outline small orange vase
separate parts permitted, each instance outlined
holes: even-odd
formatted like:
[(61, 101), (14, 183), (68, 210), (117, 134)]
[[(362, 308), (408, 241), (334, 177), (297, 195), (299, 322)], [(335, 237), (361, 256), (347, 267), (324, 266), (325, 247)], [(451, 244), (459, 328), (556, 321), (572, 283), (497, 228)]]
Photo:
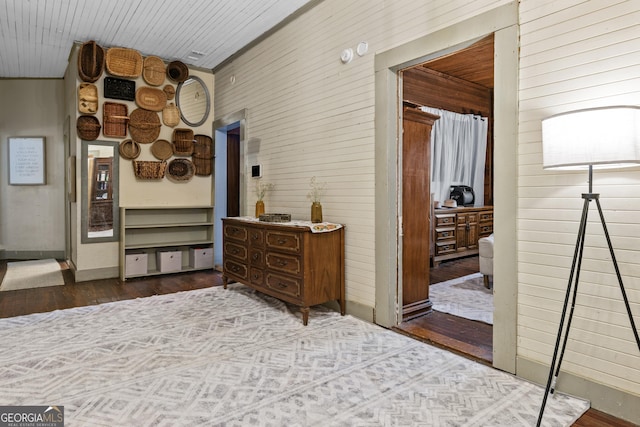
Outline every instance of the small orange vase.
[(262, 200), (258, 200), (256, 203), (255, 212), (255, 217), (258, 218), (259, 218), (260, 215), (265, 213), (265, 206), (263, 201)]

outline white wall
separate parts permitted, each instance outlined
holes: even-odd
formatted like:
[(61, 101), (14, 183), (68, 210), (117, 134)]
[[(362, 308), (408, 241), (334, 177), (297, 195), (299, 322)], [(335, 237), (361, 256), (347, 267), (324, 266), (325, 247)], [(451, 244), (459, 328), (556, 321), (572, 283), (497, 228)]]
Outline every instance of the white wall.
[[(373, 308), (375, 304), (374, 221), (374, 166), (374, 58), (376, 53), (444, 27), (454, 22), (508, 2), (487, 0), (470, 2), (461, 0), (437, 4), (430, 2), (365, 0), (346, 2), (326, 0), (226, 66), (216, 72), (216, 117), (248, 108), (247, 138), (258, 138), (260, 146), (256, 153), (248, 153), (246, 167), (260, 162), (263, 166), (263, 181), (274, 183), (276, 188), (265, 199), (266, 211), (291, 213), (294, 218), (310, 219), (309, 181), (312, 176), (328, 183), (326, 196), (322, 199), (324, 219), (346, 224), (346, 292), (348, 301)], [(360, 41), (369, 42), (369, 53), (344, 66), (339, 59), (342, 50), (349, 47), (355, 49)], [(256, 200), (252, 183), (247, 181), (246, 214), (250, 213)]]
[[(64, 170), (63, 117), (62, 108), (64, 96), (62, 79), (0, 79), (0, 91), (3, 101), (0, 105), (0, 202), (0, 251), (4, 250), (5, 254), (0, 253), (0, 258), (40, 258), (54, 256), (63, 257), (65, 248), (64, 231)], [(46, 176), (46, 185), (29, 186), (8, 184), (8, 156), (7, 139), (13, 136), (45, 136)]]
[[(257, 138), (259, 146), (246, 149), (246, 166), (261, 162), (265, 181), (274, 183), (277, 189), (266, 197), (267, 211), (292, 213), (295, 218), (309, 218), (308, 181), (314, 175), (330, 184), (323, 205), (326, 220), (346, 223), (346, 282), (348, 303), (375, 307), (375, 266), (374, 258), (375, 182), (374, 55), (510, 2), (502, 1), (456, 1), (442, 2), (326, 0), (216, 72), (216, 117), (247, 108), (247, 138)], [(558, 112), (590, 106), (638, 103), (640, 60), (638, 46), (640, 1), (520, 1), (521, 42), (519, 113), (505, 116), (519, 117), (517, 176), (518, 196), (517, 266), (518, 272), (517, 338), (518, 374), (539, 378), (521, 365), (548, 366), (572, 253), (587, 174), (543, 172), (541, 165), (540, 119)], [(639, 414), (628, 402), (640, 395), (640, 362), (599, 229), (593, 220), (589, 227), (581, 293), (572, 339), (562, 370), (585, 380), (576, 393), (594, 399), (595, 405), (628, 418)], [(637, 169), (596, 174), (596, 189), (604, 194), (602, 200), (636, 319), (640, 319), (640, 271), (637, 254), (640, 230), (636, 220), (640, 202), (637, 197), (640, 174)], [(355, 48), (360, 41), (369, 42), (369, 53), (344, 66), (338, 59), (343, 48)], [(244, 214), (252, 211), (255, 195), (247, 190)], [(599, 401), (592, 390), (601, 387), (605, 396)], [(496, 194), (496, 198), (511, 200), (515, 194)], [(244, 184), (251, 190), (249, 178)]]
[[(553, 114), (584, 108), (614, 105), (639, 105), (640, 98), (640, 1), (573, 1), (555, 2), (530, 0), (522, 3), (520, 10), (521, 23), (519, 172), (519, 202), (518, 243), (519, 297), (518, 354), (523, 359), (548, 364), (555, 339), (574, 249), (583, 201), (580, 194), (587, 191), (587, 172), (542, 171), (541, 120)], [(594, 202), (591, 207), (575, 316), (562, 370), (640, 396), (640, 352), (634, 340)], [(602, 206), (636, 323), (640, 323), (640, 225), (638, 221), (640, 210), (640, 168), (594, 173), (594, 191), (600, 193)]]

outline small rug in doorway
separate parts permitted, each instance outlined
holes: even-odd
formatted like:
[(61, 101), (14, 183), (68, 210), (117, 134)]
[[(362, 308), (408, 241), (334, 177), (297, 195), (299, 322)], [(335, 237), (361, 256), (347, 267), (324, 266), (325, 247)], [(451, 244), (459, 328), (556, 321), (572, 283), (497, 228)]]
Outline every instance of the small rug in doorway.
[(54, 259), (46, 259), (42, 260), (38, 260), (11, 262), (7, 263), (7, 270), (0, 287), (0, 291), (5, 291), (64, 285), (64, 279), (58, 262)]
[(486, 288), (483, 283), (483, 276), (479, 273), (473, 274), (434, 284), (429, 287), (429, 298), (432, 302), (434, 310), (473, 320), (480, 321), (489, 324), (493, 324), (493, 295), (491, 290)]

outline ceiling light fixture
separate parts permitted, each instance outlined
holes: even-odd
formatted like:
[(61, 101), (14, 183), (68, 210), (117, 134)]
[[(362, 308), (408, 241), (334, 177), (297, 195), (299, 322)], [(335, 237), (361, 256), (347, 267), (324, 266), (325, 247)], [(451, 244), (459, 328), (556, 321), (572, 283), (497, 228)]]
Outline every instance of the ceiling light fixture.
[(196, 61), (200, 59), (204, 56), (205, 56), (205, 53), (200, 51), (194, 50), (192, 50), (187, 56), (188, 59), (192, 61)]

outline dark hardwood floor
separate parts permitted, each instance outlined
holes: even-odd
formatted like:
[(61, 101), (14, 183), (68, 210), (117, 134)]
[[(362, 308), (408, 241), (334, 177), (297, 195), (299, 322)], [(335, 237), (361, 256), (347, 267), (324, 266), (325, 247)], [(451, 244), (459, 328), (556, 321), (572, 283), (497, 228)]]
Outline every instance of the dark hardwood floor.
[[(493, 360), (492, 343), (493, 337), (492, 326), (485, 323), (466, 319), (443, 313), (434, 311), (429, 314), (400, 324), (397, 329), (401, 332), (428, 342), (471, 357), (486, 364), (491, 365)], [(438, 267), (431, 268), (430, 273), (431, 284), (437, 283), (474, 273), (479, 272), (479, 261), (477, 256), (472, 256), (440, 263)]]
[[(109, 279), (75, 283), (66, 263), (61, 262), (66, 285), (51, 287), (0, 292), (0, 318), (4, 318), (82, 306), (93, 305), (116, 301), (204, 288), (223, 285), (220, 272), (204, 271), (132, 279), (122, 283), (119, 279)], [(452, 333), (455, 328), (465, 328), (464, 323), (458, 320), (433, 317), (429, 321), (416, 319), (403, 326), (398, 331), (422, 340), (428, 341), (479, 360), (487, 355), (487, 331), (468, 329), (461, 339), (459, 332)], [(590, 409), (572, 426), (577, 427), (637, 427), (637, 425), (620, 420), (602, 412)], [(432, 284), (457, 276), (450, 276), (461, 269), (460, 264), (464, 264), (465, 269), (473, 268), (473, 258), (463, 259), (457, 267), (454, 263), (444, 263), (432, 273)], [(5, 274), (7, 261), (0, 259), (0, 283)], [(424, 336), (420, 329), (429, 331), (430, 335)], [(475, 257), (475, 271), (477, 271), (477, 257)], [(482, 347), (474, 351), (474, 347)], [(476, 353), (484, 356), (475, 356)]]
[[(84, 282), (74, 283), (72, 274), (65, 262), (60, 262), (65, 282), (65, 286), (59, 286), (0, 292), (0, 318), (12, 317), (21, 315), (58, 310), (74, 307), (92, 305), (122, 300), (158, 295), (222, 285), (221, 275), (217, 272), (209, 270), (180, 274), (174, 274), (131, 279), (123, 283), (118, 279), (108, 279)], [(0, 282), (4, 276), (7, 261), (0, 261)]]

